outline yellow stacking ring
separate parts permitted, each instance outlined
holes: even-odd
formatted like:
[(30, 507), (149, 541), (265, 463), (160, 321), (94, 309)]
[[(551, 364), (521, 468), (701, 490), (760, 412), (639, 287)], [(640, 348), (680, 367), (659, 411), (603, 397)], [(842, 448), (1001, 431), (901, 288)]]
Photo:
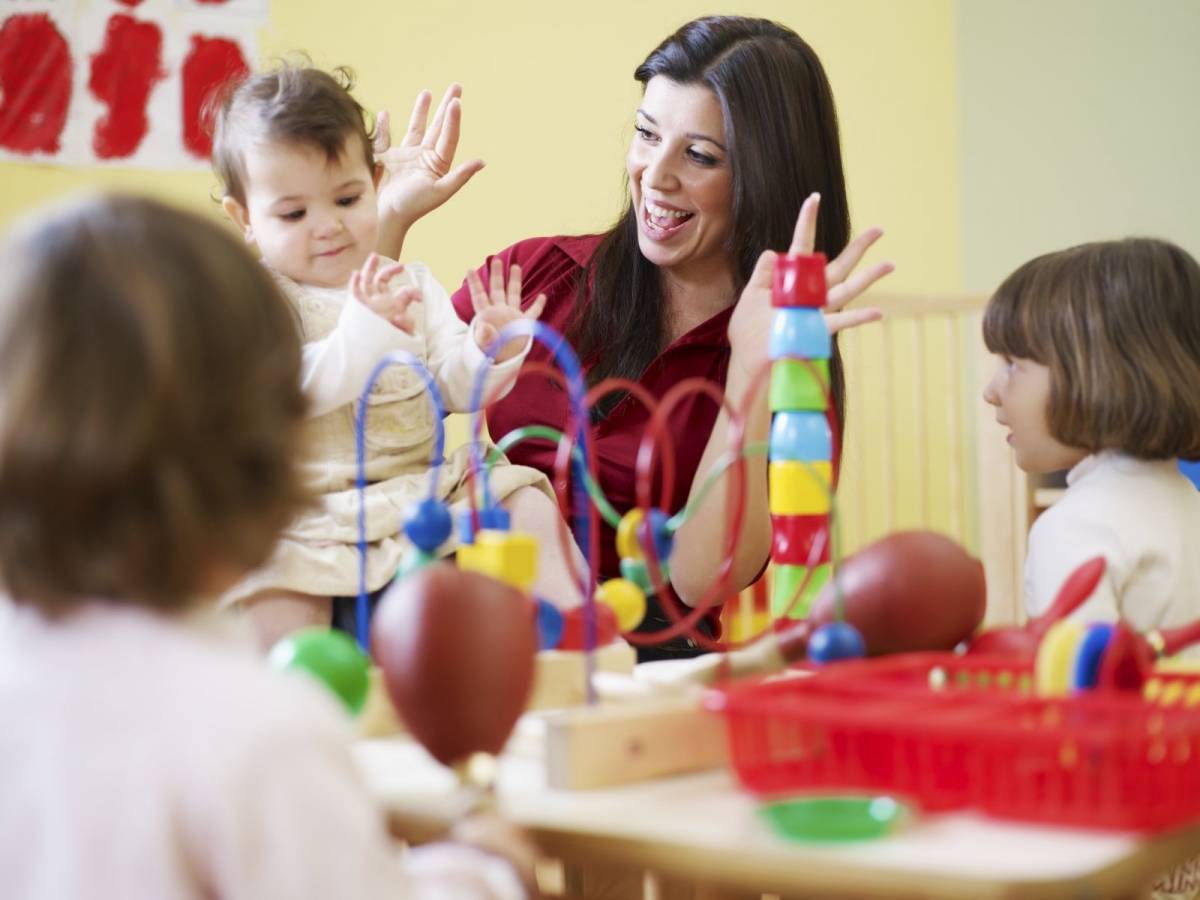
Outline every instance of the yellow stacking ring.
[(1086, 632), (1085, 626), (1079, 622), (1071, 620), (1061, 620), (1048, 628), (1039, 645), (1035, 663), (1035, 684), (1037, 695), (1044, 697), (1061, 697), (1067, 695), (1072, 684), (1078, 652)]

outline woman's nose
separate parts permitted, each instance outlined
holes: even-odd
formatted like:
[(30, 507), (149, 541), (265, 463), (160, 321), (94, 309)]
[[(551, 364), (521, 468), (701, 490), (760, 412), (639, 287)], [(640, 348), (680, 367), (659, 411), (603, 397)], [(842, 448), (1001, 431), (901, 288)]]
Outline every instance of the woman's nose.
[(678, 180), (670, 160), (665, 153), (657, 153), (648, 160), (642, 177), (643, 184), (652, 188), (665, 190), (674, 188), (678, 186)]

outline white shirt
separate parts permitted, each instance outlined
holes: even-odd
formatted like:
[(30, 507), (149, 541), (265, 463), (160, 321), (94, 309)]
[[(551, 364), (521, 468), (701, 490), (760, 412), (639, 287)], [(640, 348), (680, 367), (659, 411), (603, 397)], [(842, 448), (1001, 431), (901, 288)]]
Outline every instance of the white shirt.
[(1082, 621), (1114, 621), (1120, 617), (1141, 632), (1184, 625), (1200, 618), (1200, 492), (1179, 472), (1176, 461), (1144, 461), (1110, 452), (1086, 457), (1067, 474), (1068, 489), (1060, 499), (1038, 517), (1031, 529), (1025, 571), (1025, 601), (1027, 613), (1034, 616), (1049, 607), (1061, 586), (1078, 565), (1100, 554), (1107, 560), (1106, 574), (1091, 597), (1075, 615)]
[(29, 608), (0, 614), (0, 891), (7, 900), (67, 900), (71, 898), (187, 898), (329, 900), (333, 898), (524, 897), (518, 878), (505, 862), (462, 846), (436, 845), (398, 856), (352, 762), (348, 719), (319, 686), (300, 675), (277, 675), (243, 646), (185, 619), (138, 608), (93, 604), (62, 621), (50, 622)]
[[(471, 393), (477, 375), (488, 359), (474, 340), (472, 330), (459, 317), (446, 290), (422, 263), (410, 263), (392, 283), (408, 281), (419, 288), (424, 300), (409, 307), (410, 314), (418, 320), (415, 336), (405, 333), (355, 299), (347, 288), (321, 288), (293, 281), (271, 270), (274, 276), (295, 303), (301, 293), (324, 298), (342, 310), (336, 326), (326, 337), (304, 343), (301, 384), (310, 402), (309, 415), (316, 418), (359, 398), (374, 366), (390, 351), (406, 350), (424, 361), (437, 385), (447, 412), (471, 412)], [(519, 368), (532, 344), (527, 340), (525, 349), (504, 362), (492, 365), (485, 384), (490, 389)]]

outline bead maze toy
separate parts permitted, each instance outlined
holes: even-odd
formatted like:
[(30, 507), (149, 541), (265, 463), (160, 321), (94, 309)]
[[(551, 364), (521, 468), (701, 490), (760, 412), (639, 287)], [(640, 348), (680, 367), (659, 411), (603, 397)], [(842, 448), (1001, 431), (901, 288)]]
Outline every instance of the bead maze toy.
[[(847, 561), (845, 578), (831, 578), (837, 558), (831, 519), (838, 472), (838, 424), (830, 400), (830, 341), (821, 310), (825, 303), (825, 258), (817, 255), (778, 257), (773, 288), (774, 317), (767, 364), (751, 389), (761, 391), (769, 374), (769, 403), (773, 418), (768, 446), (743, 446), (743, 416), (708, 382), (692, 378), (657, 401), (635, 383), (613, 378), (585, 392), (580, 364), (562, 337), (540, 322), (514, 322), (489, 349), (489, 360), (506, 341), (523, 336), (547, 346), (558, 368), (527, 361), (521, 372), (548, 376), (564, 387), (570, 409), (562, 430), (533, 426), (499, 437), (496, 454), (530, 438), (554, 441), (559, 447), (556, 484), (571, 483), (575, 538), (589, 564), (578, 575), (584, 604), (563, 613), (550, 598), (528, 598), (536, 567), (536, 547), (531, 537), (514, 532), (488, 484), (495, 455), (483, 459), (480, 440), (485, 402), (482, 372), (474, 388), (473, 491), (457, 524), (458, 554), (453, 564), (435, 561), (456, 525), (437, 493), (438, 471), (431, 470), (428, 495), (403, 513), (402, 530), (412, 545), (369, 627), (365, 540), (362, 536), (357, 642), (377, 660), (392, 704), (436, 757), (451, 765), (472, 751), (495, 752), (525, 702), (549, 681), (583, 683), (566, 696), (585, 705), (546, 716), (550, 783), (576, 787), (631, 780), (721, 763), (725, 753), (720, 721), (701, 712), (698, 686), (735, 675), (776, 670), (804, 658), (817, 662), (897, 649), (948, 649), (976, 628), (983, 614), (983, 581), (978, 565), (950, 540), (927, 534), (895, 536), (908, 550), (883, 565), (933, 563), (952, 575), (949, 591), (878, 592), (878, 576), (853, 581), (854, 571), (877, 569), (890, 544)], [(747, 456), (767, 454), (775, 575), (771, 604), (776, 626), (737, 642), (710, 638), (695, 627), (703, 615), (734, 592), (728, 582), (740, 532)], [(674, 467), (674, 452), (666, 419), (684, 395), (700, 392), (726, 407), (731, 423), (728, 451), (683, 510), (667, 511), (667, 483), (656, 505), (651, 478)], [(613, 389), (630, 392), (653, 412), (637, 458), (637, 506), (621, 515), (612, 507), (598, 482), (591, 445), (589, 404)], [(673, 598), (668, 565), (676, 532), (726, 473), (732, 514), (726, 533), (725, 563), (702, 600), (689, 610)], [(617, 636), (635, 647), (687, 635), (704, 649), (719, 651), (667, 682), (645, 681), (628, 704), (597, 708), (597, 659), (615, 653), (629, 672), (633, 658)], [(432, 375), (412, 355), (398, 351), (376, 364), (357, 408), (359, 492), (366, 492), (364, 424), (372, 385), (387, 366), (406, 365), (421, 373), (437, 424), (433, 458), (441, 460), (444, 447), (443, 410)], [(494, 692), (504, 700), (486, 740), (466, 724), (450, 727), (453, 739), (430, 733), (433, 720), (454, 708), (464, 717)], [(487, 633), (524, 629), (537, 634), (539, 652), (531, 689), (524, 660), (533, 650), (515, 640), (504, 665), (490, 649)], [(600, 516), (615, 529), (622, 577), (596, 583)], [(459, 684), (455, 698), (410, 687), (412, 680), (439, 681), (451, 675), (479, 688), (479, 698), (470, 698)], [(648, 596), (656, 596), (671, 624), (653, 633), (635, 631), (645, 613)], [(483, 575), (507, 588), (472, 608), (458, 598), (479, 589)], [(454, 633), (474, 651), (465, 653), (445, 635)], [(906, 604), (909, 615), (897, 616), (887, 608)]]

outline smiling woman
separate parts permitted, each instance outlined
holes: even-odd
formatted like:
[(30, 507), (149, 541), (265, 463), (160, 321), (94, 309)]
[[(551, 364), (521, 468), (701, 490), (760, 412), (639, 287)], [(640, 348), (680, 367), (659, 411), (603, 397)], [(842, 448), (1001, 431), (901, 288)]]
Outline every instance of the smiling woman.
[[(699, 377), (723, 387), (730, 404), (745, 416), (747, 443), (766, 442), (770, 418), (765, 392), (749, 397), (752, 377), (764, 363), (774, 251), (823, 252), (832, 260), (828, 268), (831, 331), (878, 317), (873, 311), (841, 312), (843, 306), (892, 268), (884, 262), (851, 277), (852, 270), (881, 232), (873, 228), (852, 242), (836, 115), (830, 86), (815, 52), (792, 30), (767, 20), (712, 16), (691, 22), (662, 42), (634, 72), (644, 91), (627, 160), (628, 202), (614, 227), (603, 235), (528, 239), (487, 259), (521, 266), (527, 298), (542, 293), (548, 298), (543, 320), (568, 336), (583, 363), (589, 386), (616, 375), (636, 381), (657, 399), (688, 378)], [(601, 487), (619, 514), (635, 506), (635, 460), (650, 413), (625, 392), (612, 392), (593, 407), (596, 457)], [(675, 407), (667, 425), (675, 452), (674, 481), (667, 486), (669, 513), (684, 507), (726, 448), (729, 423), (710, 398), (692, 395)], [(712, 588), (723, 560), (727, 516), (725, 492), (718, 488), (679, 531), (669, 563), (671, 585), (684, 604), (695, 605)], [(771, 538), (765, 459), (750, 460), (743, 535), (724, 594), (731, 595), (755, 579), (767, 562)], [(561, 427), (567, 417), (566, 396), (543, 377), (528, 376), (488, 411), (489, 431), (496, 437), (531, 424)], [(389, 167), (379, 201), (389, 219), (380, 234), (403, 233), (414, 218), (388, 196), (419, 180)], [(512, 447), (511, 458), (553, 476), (555, 448), (543, 442)], [(599, 571), (602, 580), (620, 575), (613, 530), (601, 526)], [(642, 659), (696, 654), (695, 643), (683, 638), (639, 651)], [(832, 387), (839, 416), (843, 412), (840, 362), (834, 352)], [(651, 607), (641, 628), (653, 632), (664, 628), (665, 612)], [(472, 315), (466, 285), (453, 298), (461, 317)], [(533, 347), (529, 360), (549, 361), (547, 348)], [(411, 132), (402, 147), (421, 143)]]

